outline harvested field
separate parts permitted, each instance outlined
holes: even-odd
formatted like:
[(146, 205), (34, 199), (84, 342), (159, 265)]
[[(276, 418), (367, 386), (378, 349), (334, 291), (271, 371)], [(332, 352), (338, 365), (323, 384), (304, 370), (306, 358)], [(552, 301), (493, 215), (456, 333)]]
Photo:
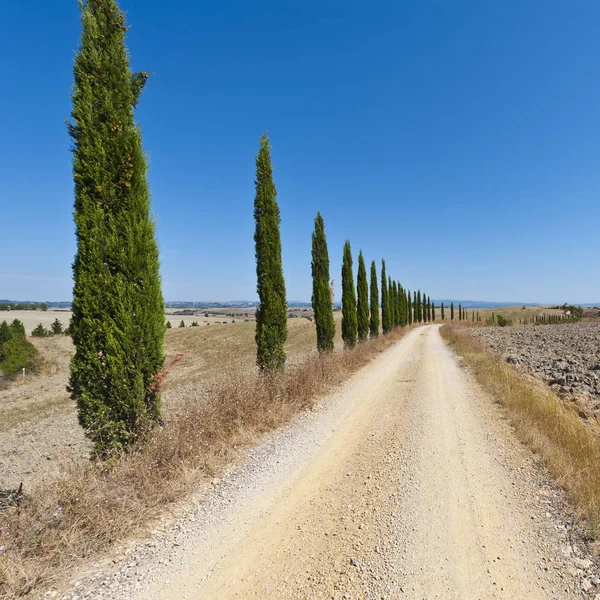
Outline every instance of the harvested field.
[[(40, 374), (11, 384), (8, 388), (0, 391), (2, 410), (0, 417), (0, 489), (16, 488), (21, 481), (28, 487), (39, 479), (52, 477), (60, 463), (86, 460), (90, 446), (77, 422), (75, 407), (66, 390), (69, 373), (69, 361), (74, 349), (69, 336), (54, 336), (49, 338), (30, 338), (42, 355), (44, 364)], [(242, 322), (231, 325), (166, 330), (165, 340), (166, 364), (178, 358), (165, 383), (163, 395), (166, 420), (188, 401), (202, 401), (209, 385), (233, 374), (241, 375), (254, 369), (256, 348), (254, 340), (255, 323)], [(306, 319), (289, 319), (289, 338), (286, 347), (288, 362), (293, 364), (316, 347), (315, 324)], [(338, 323), (338, 337), (335, 343), (340, 343)]]
[(600, 416), (600, 322), (557, 325), (550, 325), (523, 327), (489, 327), (467, 329), (471, 335), (482, 342), (485, 346), (501, 355), (503, 359), (529, 374), (540, 378), (563, 397), (575, 397), (581, 405), (582, 416)]

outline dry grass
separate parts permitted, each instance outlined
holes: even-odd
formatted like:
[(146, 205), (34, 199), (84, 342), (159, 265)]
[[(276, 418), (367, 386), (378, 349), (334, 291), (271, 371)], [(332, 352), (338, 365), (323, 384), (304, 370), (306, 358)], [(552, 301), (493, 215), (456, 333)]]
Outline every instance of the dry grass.
[(187, 401), (174, 410), (163, 427), (152, 434), (143, 446), (111, 465), (101, 464), (73, 465), (52, 481), (36, 486), (25, 496), (19, 508), (12, 507), (0, 513), (0, 578), (0, 598), (25, 597), (59, 582), (84, 560), (100, 557), (118, 542), (143, 534), (148, 524), (168, 506), (193, 492), (201, 479), (214, 475), (238, 456), (241, 449), (255, 442), (263, 434), (288, 422), (293, 415), (312, 406), (319, 395), (337, 385), (401, 337), (407, 329), (360, 345), (353, 352), (339, 351), (321, 358), (314, 351), (297, 361), (283, 374), (271, 377), (262, 377), (254, 371), (239, 372), (214, 385), (203, 402)]
[(444, 326), (441, 331), (444, 337), (473, 370), (480, 384), (507, 409), (508, 415), (520, 438), (537, 453), (541, 456), (551, 474), (569, 492), (581, 517), (586, 520), (590, 536), (596, 539), (600, 531), (600, 430), (597, 425), (583, 421), (578, 414), (576, 408), (563, 403), (549, 388), (526, 381), (510, 366), (491, 353), (481, 344), (459, 328), (452, 326)]

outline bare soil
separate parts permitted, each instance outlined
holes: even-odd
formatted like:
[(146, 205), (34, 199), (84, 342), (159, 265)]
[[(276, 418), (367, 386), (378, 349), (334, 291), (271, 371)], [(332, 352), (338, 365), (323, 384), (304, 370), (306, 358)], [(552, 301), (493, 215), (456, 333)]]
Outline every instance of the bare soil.
[(581, 405), (581, 417), (600, 417), (600, 323), (596, 322), (556, 325), (545, 325), (522, 327), (496, 327), (474, 328), (468, 330), (469, 334), (484, 343), (484, 345), (524, 372), (541, 379), (565, 399), (573, 400)]

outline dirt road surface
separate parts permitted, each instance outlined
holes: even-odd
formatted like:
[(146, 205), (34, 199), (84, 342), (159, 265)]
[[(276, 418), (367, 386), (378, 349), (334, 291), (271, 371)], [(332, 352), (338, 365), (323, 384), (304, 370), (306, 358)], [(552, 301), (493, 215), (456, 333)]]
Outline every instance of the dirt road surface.
[(274, 435), (252, 453), (248, 461), (214, 484), (176, 524), (155, 533), (142, 549), (126, 555), (113, 575), (96, 578), (96, 587), (80, 590), (78, 597), (126, 598), (159, 600), (249, 598), (317, 598), (512, 599), (593, 598), (600, 591), (594, 578), (595, 568), (574, 541), (569, 520), (562, 511), (562, 495), (552, 486), (528, 450), (517, 441), (500, 408), (484, 395), (441, 338), (437, 325), (415, 329), (315, 410)]

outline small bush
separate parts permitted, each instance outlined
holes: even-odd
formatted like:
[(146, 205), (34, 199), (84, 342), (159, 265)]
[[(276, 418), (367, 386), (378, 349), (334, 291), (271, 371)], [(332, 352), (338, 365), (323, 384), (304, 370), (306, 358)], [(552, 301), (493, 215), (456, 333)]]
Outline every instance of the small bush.
[(167, 321), (166, 325), (166, 329), (168, 329), (172, 328), (172, 326), (170, 322), (171, 321)]
[(501, 315), (498, 315), (496, 319), (497, 324), (501, 327), (510, 326), (514, 325), (513, 324), (512, 320), (506, 318)]
[(52, 333), (58, 335), (63, 333), (64, 329), (62, 324), (59, 320), (57, 317), (51, 325), (51, 329)]
[(181, 320), (180, 325), (179, 323), (179, 328), (185, 328), (186, 326), (184, 320)]
[(26, 340), (15, 337), (2, 345), (2, 353), (4, 358), (0, 364), (0, 369), (5, 376), (11, 377), (19, 374), (24, 367), (27, 371), (36, 371), (39, 365), (39, 360), (37, 350), (31, 343)]
[(33, 330), (31, 335), (34, 337), (48, 337), (51, 333), (44, 327), (42, 323), (39, 323)]
[(199, 325), (200, 324), (196, 321), (192, 322), (190, 326), (193, 327), (198, 327)]

